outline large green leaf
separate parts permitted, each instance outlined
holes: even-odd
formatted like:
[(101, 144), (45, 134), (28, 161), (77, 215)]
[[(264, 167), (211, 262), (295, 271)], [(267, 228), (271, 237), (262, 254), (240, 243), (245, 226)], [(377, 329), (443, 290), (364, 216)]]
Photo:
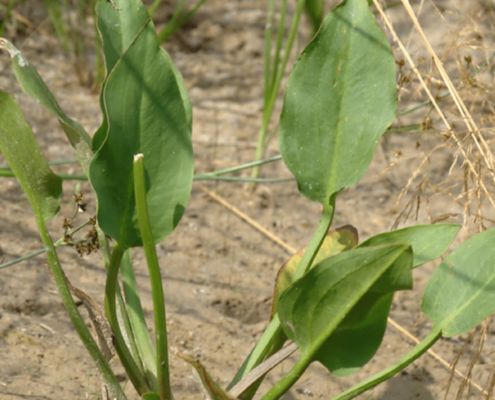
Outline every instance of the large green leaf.
[(443, 336), (449, 337), (467, 332), (495, 312), (495, 227), (471, 238), (460, 246), (447, 257), (433, 273), (423, 294), (421, 308), (424, 314), (434, 322), (434, 328), (441, 329)]
[(110, 59), (106, 67), (111, 69), (103, 88), (101, 102), (106, 119), (94, 138), (93, 148), (96, 152), (90, 166), (90, 178), (98, 197), (98, 217), (101, 228), (125, 248), (142, 245), (136, 214), (132, 168), (134, 155), (140, 153), (144, 155), (147, 184), (147, 202), (155, 243), (163, 240), (178, 224), (188, 200), (192, 183), (193, 163), (191, 136), (191, 108), (182, 79), (167, 53), (158, 46), (154, 27), (141, 2), (134, 0), (127, 1), (119, 0), (112, 3), (104, 0), (98, 3), (98, 25), (103, 35), (105, 54)]
[(49, 167), (42, 153), (31, 129), (15, 101), (8, 93), (0, 91), (0, 149), (27, 196), (36, 214), (42, 216), (46, 220), (54, 217), (58, 213), (62, 192), (62, 179), (53, 173)]
[(394, 119), (397, 105), (395, 63), (393, 55), (386, 38), (370, 11), (366, 0), (346, 0), (326, 17), (317, 35), (304, 51), (292, 71), (286, 91), (280, 125), (280, 147), (286, 165), (296, 178), (301, 193), (312, 200), (328, 204), (332, 194), (358, 182), (370, 163), (379, 138)]
[[(409, 245), (400, 243), (352, 250), (339, 254), (321, 262), (283, 293), (279, 301), (278, 312), (284, 331), (290, 339), (296, 342), (301, 350), (301, 358), (319, 359), (331, 370), (339, 368), (349, 368), (349, 364), (341, 365), (331, 354), (331, 350), (324, 344), (348, 314), (347, 326), (365, 325), (366, 313), (375, 312), (367, 309), (365, 302), (355, 312), (351, 311), (366, 293), (381, 293), (392, 292), (402, 287), (402, 282), (398, 287), (395, 278), (403, 276), (404, 269), (410, 272), (412, 263), (412, 251)], [(390, 279), (387, 286), (381, 279), (386, 276)], [(367, 295), (372, 297), (375, 302), (379, 302), (379, 296)], [(397, 271), (390, 273), (391, 269)]]
[(39, 103), (52, 114), (56, 116), (72, 146), (81, 165), (86, 175), (88, 175), (89, 169), (89, 163), (93, 154), (90, 147), (90, 143), (91, 139), (82, 126), (78, 123), (67, 117), (44, 82), (34, 66), (32, 66), (15, 46), (5, 39), (0, 38), (0, 48), (4, 48), (10, 53), (12, 60), (16, 77), (23, 91)]
[(460, 225), (450, 224), (438, 224), (434, 225), (418, 225), (380, 234), (372, 237), (361, 243), (358, 247), (366, 247), (399, 242), (408, 243), (412, 246), (414, 259), (412, 264), (416, 267), (439, 257), (445, 252), (460, 229)]

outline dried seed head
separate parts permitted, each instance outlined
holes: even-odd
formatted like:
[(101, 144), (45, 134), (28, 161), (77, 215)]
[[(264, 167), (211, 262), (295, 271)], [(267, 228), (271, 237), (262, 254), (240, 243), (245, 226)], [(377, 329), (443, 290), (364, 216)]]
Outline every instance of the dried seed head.
[(84, 199), (84, 197), (82, 193), (77, 193), (79, 194), (73, 194), (74, 198), (74, 201), (77, 203), (79, 203), (83, 201)]
[(63, 227), (64, 230), (68, 230), (73, 228), (73, 222), (66, 218), (64, 218)]

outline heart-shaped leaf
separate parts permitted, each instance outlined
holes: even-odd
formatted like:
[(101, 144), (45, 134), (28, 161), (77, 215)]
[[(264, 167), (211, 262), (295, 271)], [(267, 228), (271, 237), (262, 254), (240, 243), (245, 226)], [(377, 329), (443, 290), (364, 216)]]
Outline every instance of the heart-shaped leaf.
[(363, 175), (372, 159), (378, 140), (394, 119), (397, 106), (395, 60), (386, 38), (370, 10), (366, 0), (346, 0), (327, 16), (316, 36), (303, 52), (294, 67), (287, 86), (280, 123), (280, 147), (285, 163), (296, 178), (300, 192), (310, 199), (326, 205), (333, 194), (358, 182)]

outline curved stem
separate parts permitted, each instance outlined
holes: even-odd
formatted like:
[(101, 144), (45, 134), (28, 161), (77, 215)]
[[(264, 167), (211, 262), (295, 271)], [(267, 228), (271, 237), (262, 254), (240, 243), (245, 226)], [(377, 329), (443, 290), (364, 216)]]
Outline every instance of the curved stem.
[(330, 400), (349, 400), (353, 398), (390, 378), (405, 368), (427, 351), (442, 335), (441, 329), (438, 328), (434, 328), (429, 335), (408, 353), (397, 362), (375, 375), (333, 398)]
[[(230, 389), (253, 369), (263, 361), (269, 353), (273, 346), (277, 341), (279, 335), (283, 333), (278, 314), (276, 314), (251, 353), (245, 361), (233, 380), (227, 388)], [(335, 194), (328, 205), (324, 207), (321, 219), (316, 231), (302, 258), (297, 267), (292, 279), (293, 282), (303, 276), (309, 269), (312, 264), (315, 257), (318, 252), (331, 224), (333, 218), (335, 206), (335, 201), (337, 194)]]
[(109, 390), (111, 397), (120, 400), (125, 400), (126, 397), (116, 377), (87, 327), (72, 297), (57, 255), (56, 250), (47, 228), (41, 211), (32, 203), (35, 214), (39, 232), (46, 250), (48, 259), (60, 294), (61, 299), (67, 311), (73, 325), (86, 348), (95, 362), (100, 373)]
[(129, 350), (126, 345), (117, 318), (116, 301), (116, 297), (118, 274), (121, 260), (125, 250), (120, 244), (116, 242), (111, 255), (107, 276), (105, 291), (105, 311), (110, 324), (114, 332), (116, 341), (116, 349), (120, 359), (134, 386), (140, 395), (150, 391), (150, 387), (145, 380), (131, 355)]
[(144, 157), (141, 153), (135, 156), (133, 169), (136, 204), (138, 219), (150, 277), (154, 310), (156, 350), (157, 350), (157, 377), (159, 389), (159, 395), (162, 400), (167, 400), (171, 399), (171, 395), (169, 371), (168, 350), (166, 320), (165, 304), (162, 283), (162, 279), (159, 266), (151, 227), (147, 207), (146, 198)]

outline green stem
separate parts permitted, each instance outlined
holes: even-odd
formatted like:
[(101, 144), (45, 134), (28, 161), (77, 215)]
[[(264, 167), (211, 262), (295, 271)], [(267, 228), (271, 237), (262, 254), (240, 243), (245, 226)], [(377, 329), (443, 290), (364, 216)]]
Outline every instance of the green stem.
[(279, 66), (282, 45), (284, 36), (285, 28), (285, 18), (287, 14), (287, 0), (283, 0), (282, 2), (280, 14), (280, 19), (278, 27), (275, 50), (273, 63), (272, 70), (272, 74), (270, 82), (270, 87), (275, 84), (276, 77)]
[(30, 258), (34, 257), (47, 251), (48, 250), (44, 248), (33, 252), (21, 257), (2, 264), (0, 265), (0, 269), (16, 264)]
[(174, 27), (177, 20), (180, 15), (181, 12), (183, 7), (184, 0), (179, 0), (176, 6), (173, 14), (170, 20), (166, 25), (164, 29), (159, 33), (157, 37), (158, 43), (162, 43), (164, 41), (172, 35), (174, 31)]
[(239, 182), (254, 182), (277, 183), (290, 182), (296, 180), (293, 178), (255, 178), (233, 177), (225, 177), (207, 176), (203, 176), (199, 179), (193, 179), (196, 181), (203, 180), (207, 181), (208, 180), (220, 181)]
[[(82, 174), (58, 174), (62, 179), (67, 180), (87, 180), (87, 179), (86, 175)], [(0, 168), (0, 177), (15, 177), (15, 174), (9, 169), (4, 168)]]
[(349, 400), (368, 390), (393, 376), (405, 368), (427, 351), (442, 335), (441, 329), (437, 328), (434, 328), (429, 335), (408, 353), (398, 361), (382, 371), (337, 396), (332, 398), (331, 400)]
[(57, 255), (55, 247), (49, 233), (41, 212), (34, 203), (32, 203), (38, 228), (42, 241), (45, 246), (47, 252), (47, 256), (63, 303), (67, 311), (73, 325), (80, 337), (84, 345), (95, 362), (98, 369), (109, 389), (111, 398), (116, 398), (119, 400), (125, 400), (126, 397), (116, 377), (87, 327), (72, 297)]
[(267, 22), (265, 30), (264, 69), (264, 101), (265, 105), (268, 102), (270, 89), (271, 66), (271, 49), (273, 28), (274, 16), (275, 0), (269, 0), (268, 3)]
[(301, 356), (297, 362), (287, 375), (286, 375), (274, 386), (260, 399), (263, 400), (276, 400), (283, 396), (299, 379), (313, 360), (309, 357), (305, 357)]
[[(194, 15), (199, 9), (206, 1), (207, 0), (199, 0), (189, 12), (187, 12), (185, 16), (175, 23), (173, 29), (169, 35), (167, 36), (169, 37), (179, 30), (188, 20), (194, 16)], [(166, 40), (167, 38), (163, 39)]]
[(145, 380), (131, 355), (129, 350), (126, 345), (117, 318), (116, 301), (116, 297), (118, 274), (121, 260), (125, 250), (120, 244), (116, 242), (112, 253), (107, 274), (107, 278), (105, 290), (105, 310), (110, 324), (114, 332), (116, 341), (116, 349), (120, 359), (134, 386), (140, 395), (150, 391), (149, 385)]
[(282, 160), (282, 155), (278, 155), (270, 158), (254, 161), (249, 163), (243, 164), (237, 166), (224, 169), (203, 174), (198, 174), (194, 175), (194, 180), (199, 180), (206, 176), (217, 176), (240, 171), (246, 169), (256, 166), (277, 161)]
[[(264, 360), (279, 336), (283, 331), (277, 314), (276, 314), (251, 353), (245, 361), (233, 380), (229, 385), (228, 390), (232, 387)], [(309, 269), (313, 262), (315, 257), (319, 250), (323, 241), (327, 234), (333, 219), (335, 204), (336, 194), (332, 196), (329, 206), (324, 207), (320, 222), (314, 235), (295, 271), (292, 280), (294, 282), (305, 274)]]
[[(276, 72), (275, 78), (269, 92), (270, 90), (269, 96), (267, 96), (268, 101), (264, 105), (262, 124), (258, 137), (258, 141), (255, 156), (255, 161), (259, 160), (262, 157), (266, 147), (266, 137), (270, 120), (284, 74), (292, 48), (297, 32), (300, 20), (306, 0), (298, 0), (296, 10), (293, 18), (284, 50), (284, 54), (280, 66)], [(259, 174), (259, 166), (253, 168), (251, 176), (253, 178), (258, 178)]]
[[(79, 162), (77, 158), (72, 158), (70, 159), (65, 159), (53, 161), (48, 162), (48, 165), (53, 166), (58, 165), (62, 165), (75, 163)], [(8, 166), (0, 166), (0, 170), (9, 170), (10, 172), (11, 168)]]
[(127, 305), (131, 327), (135, 338), (146, 376), (154, 391), (158, 391), (158, 385), (156, 369), (156, 352), (153, 346), (149, 332), (146, 323), (139, 295), (131, 258), (130, 250), (127, 250), (121, 262), (121, 271), (125, 297)]
[(134, 157), (134, 165), (133, 169), (136, 204), (138, 220), (150, 276), (154, 309), (156, 350), (157, 350), (157, 376), (159, 388), (159, 394), (162, 400), (171, 400), (169, 369), (166, 318), (165, 306), (161, 275), (147, 209), (145, 180), (144, 157), (141, 153)]
[[(228, 168), (201, 174), (197, 174), (192, 178), (196, 181), (203, 180), (213, 180), (218, 176), (239, 171), (272, 162), (278, 161), (282, 159), (281, 154), (273, 157), (252, 162)], [(62, 179), (71, 180), (87, 180), (87, 178), (84, 174), (79, 175), (65, 174), (58, 174)], [(9, 166), (0, 166), (0, 176), (7, 177), (16, 177)], [(72, 159), (64, 160), (50, 162), (49, 165), (56, 165), (74, 162), (73, 158)], [(262, 182), (276, 182), (287, 181), (287, 179), (263, 179)], [(232, 178), (220, 178), (216, 180), (232, 180), (249, 179), (247, 178), (242, 178), (234, 177)]]
[[(134, 359), (138, 360), (138, 370), (142, 371), (141, 365), (140, 363), (142, 359), (139, 354), (137, 341), (135, 338), (130, 317), (126, 303), (123, 298), (120, 287), (117, 285), (116, 290), (117, 302), (116, 309), (119, 326), (124, 333), (125, 337), (130, 346), (134, 356)], [(97, 224), (96, 228), (100, 245), (100, 251), (106, 271), (110, 268), (111, 260), (111, 248), (107, 237)], [(121, 260), (121, 267), (123, 270), (123, 264), (125, 265), (128, 260), (128, 254), (131, 250), (127, 250)], [(149, 380), (150, 384), (154, 381)], [(130, 268), (132, 269), (132, 264)]]
[(141, 375), (145, 375), (145, 370), (143, 364), (134, 334), (131, 327), (130, 320), (127, 308), (123, 298), (121, 290), (119, 286), (117, 286), (116, 294), (117, 298), (116, 309), (117, 313), (117, 317), (118, 323), (122, 333), (124, 340), (127, 346), (130, 350), (132, 358), (134, 359), (137, 367)]
[(10, 17), (15, 1), (16, 0), (9, 0), (6, 10), (3, 6), (4, 10), (4, 14), (2, 23), (0, 25), (0, 36), (3, 36), (3, 34), (7, 25), (7, 23), (10, 19)]
[(151, 18), (153, 16), (157, 9), (159, 7), (163, 0), (154, 0), (150, 7), (148, 8), (148, 12)]

